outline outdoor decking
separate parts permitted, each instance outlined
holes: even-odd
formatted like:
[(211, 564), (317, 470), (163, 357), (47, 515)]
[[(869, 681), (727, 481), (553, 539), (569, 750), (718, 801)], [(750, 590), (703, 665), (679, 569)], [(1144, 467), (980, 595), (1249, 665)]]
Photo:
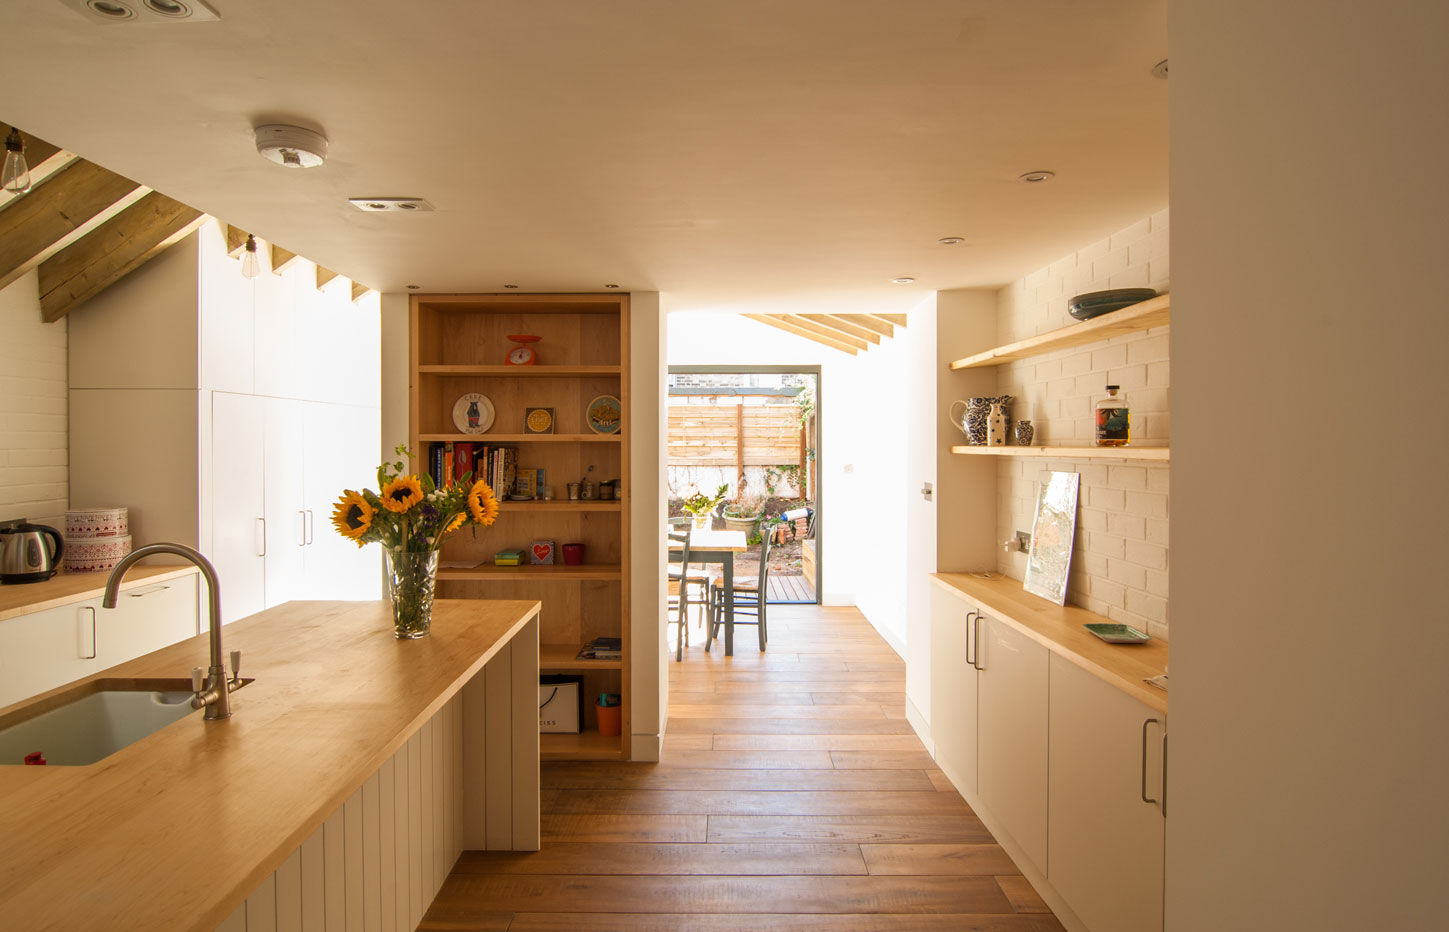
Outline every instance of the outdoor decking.
[(812, 581), (803, 576), (789, 576), (772, 573), (768, 579), (768, 602), (773, 603), (812, 603), (816, 601), (816, 596)]

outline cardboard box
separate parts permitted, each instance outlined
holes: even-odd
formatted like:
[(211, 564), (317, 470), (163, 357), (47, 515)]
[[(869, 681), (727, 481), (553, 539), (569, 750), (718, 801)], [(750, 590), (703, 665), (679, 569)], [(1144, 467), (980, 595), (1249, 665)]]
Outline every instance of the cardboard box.
[(558, 733), (577, 734), (581, 732), (583, 720), (583, 679), (582, 675), (562, 674), (541, 674), (539, 680), (539, 733)]

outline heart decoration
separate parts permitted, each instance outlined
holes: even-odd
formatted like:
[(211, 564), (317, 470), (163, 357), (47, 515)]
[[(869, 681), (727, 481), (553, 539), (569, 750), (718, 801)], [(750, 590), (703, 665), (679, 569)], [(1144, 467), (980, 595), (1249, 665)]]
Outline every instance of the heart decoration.
[(531, 547), (531, 562), (537, 565), (548, 565), (554, 562), (553, 556), (554, 546), (551, 541), (534, 541)]

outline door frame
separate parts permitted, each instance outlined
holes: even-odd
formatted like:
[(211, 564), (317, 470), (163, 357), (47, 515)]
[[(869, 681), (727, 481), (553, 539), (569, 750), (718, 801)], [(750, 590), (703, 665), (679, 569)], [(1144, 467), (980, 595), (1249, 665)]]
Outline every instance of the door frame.
[[(813, 585), (816, 598), (813, 604), (822, 605), (822, 582), (825, 557), (823, 542), (825, 485), (823, 464), (823, 381), (821, 365), (668, 365), (667, 374), (789, 374), (796, 373), (813, 375), (816, 389), (815, 416), (814, 458), (816, 469), (816, 502), (814, 513), (816, 564)], [(664, 404), (667, 413), (669, 389), (666, 380)], [(667, 452), (668, 439), (666, 430), (665, 444)]]

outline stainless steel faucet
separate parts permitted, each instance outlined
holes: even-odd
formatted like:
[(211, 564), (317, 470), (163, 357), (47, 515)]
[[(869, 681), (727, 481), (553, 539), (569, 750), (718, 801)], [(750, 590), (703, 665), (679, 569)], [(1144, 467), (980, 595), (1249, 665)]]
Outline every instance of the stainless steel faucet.
[(200, 667), (193, 669), (192, 676), (194, 696), (191, 702), (193, 708), (205, 708), (205, 720), (224, 719), (230, 717), (229, 693), (242, 685), (239, 675), (240, 651), (232, 651), (232, 678), (228, 682), (223, 666), (222, 625), (218, 577), (212, 564), (198, 551), (177, 543), (163, 542), (145, 546), (131, 552), (114, 567), (106, 583), (102, 606), (108, 610), (116, 607), (120, 583), (127, 570), (138, 561), (152, 555), (169, 554), (183, 557), (198, 567), (207, 582), (209, 599), (210, 669), (203, 684)]

